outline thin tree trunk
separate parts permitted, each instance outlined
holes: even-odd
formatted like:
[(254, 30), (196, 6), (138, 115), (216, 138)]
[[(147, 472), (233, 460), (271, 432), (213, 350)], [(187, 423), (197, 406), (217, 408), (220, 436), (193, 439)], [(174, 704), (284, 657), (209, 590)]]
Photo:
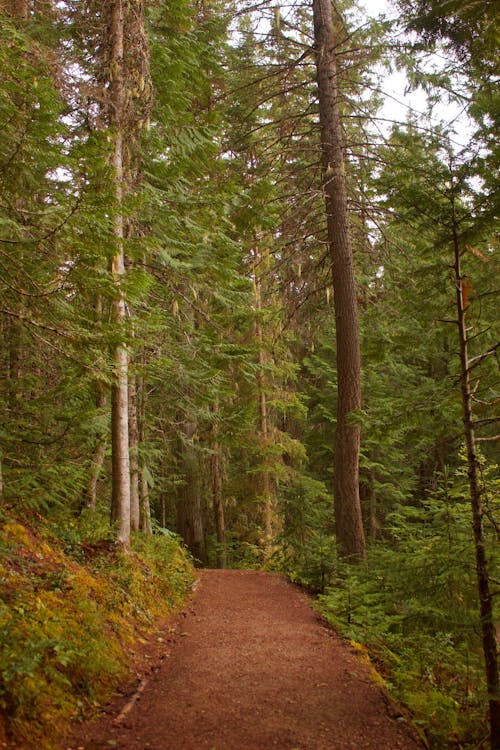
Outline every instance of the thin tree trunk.
[(332, 265), (337, 347), (338, 400), (334, 468), (334, 503), (337, 541), (340, 554), (346, 559), (354, 562), (365, 558), (365, 541), (359, 494), (360, 427), (351, 421), (351, 417), (361, 406), (360, 359), (357, 306), (353, 257), (350, 235), (340, 114), (335, 47), (331, 0), (313, 0), (313, 9), (323, 173), (323, 186), (326, 205), (328, 242)]
[(97, 504), (97, 488), (99, 479), (104, 463), (106, 448), (106, 441), (105, 437), (101, 437), (98, 444), (92, 461), (90, 481), (87, 490), (87, 500), (86, 507), (90, 509), (95, 509)]
[(476, 568), (483, 650), (484, 655), (487, 687), (489, 699), (490, 737), (492, 750), (500, 750), (500, 688), (496, 637), (493, 608), (493, 602), (490, 586), (483, 520), (483, 509), (480, 482), (480, 467), (476, 451), (471, 380), (469, 362), (465, 304), (462, 285), (463, 279), (460, 260), (460, 251), (455, 212), (454, 197), (452, 197), (453, 230), (454, 250), (454, 266), (460, 348), (462, 409), (467, 458), (473, 532), (475, 548)]
[(178, 488), (177, 497), (177, 530), (184, 540), (188, 548), (196, 559), (202, 562), (206, 562), (206, 552), (202, 505), (202, 484), (199, 457), (193, 444), (192, 439), (196, 431), (196, 424), (185, 419), (182, 423), (180, 430), (183, 436), (179, 441), (180, 472), (183, 474), (184, 484)]
[(270, 472), (268, 468), (269, 428), (267, 401), (265, 386), (265, 376), (264, 372), (265, 362), (264, 341), (262, 323), (259, 316), (262, 309), (262, 287), (256, 262), (261, 259), (256, 249), (255, 253), (254, 276), (254, 291), (258, 316), (256, 321), (255, 328), (258, 350), (258, 372), (257, 381), (258, 385), (260, 430), (263, 454), (263, 467), (261, 481), (264, 535), (264, 553), (268, 556), (271, 552), (273, 535), (273, 508), (274, 502)]
[(14, 319), (10, 323), (9, 327), (8, 350), (8, 409), (11, 415), (15, 415), (19, 410), (19, 405), (22, 404), (23, 396), (20, 390), (21, 368), (21, 346), (23, 327), (21, 320)]
[[(227, 566), (224, 506), (222, 496), (222, 488), (220, 458), (220, 445), (218, 439), (218, 426), (216, 422), (214, 426), (214, 438), (212, 444), (212, 456), (211, 460), (213, 504), (217, 543), (217, 567), (223, 569)], [(218, 415), (218, 403), (216, 402), (213, 407), (214, 416)]]
[(161, 514), (161, 526), (162, 528), (166, 528), (166, 493), (163, 489), (160, 496)]
[[(113, 131), (114, 144), (112, 164), (114, 173), (116, 211), (114, 219), (114, 234), (117, 248), (111, 263), (111, 272), (116, 288), (116, 296), (112, 306), (112, 318), (118, 329), (122, 327), (126, 319), (126, 306), (121, 284), (125, 271), (123, 242), (124, 236), (124, 223), (122, 209), (124, 182), (123, 134), (124, 92), (123, 67), (124, 24), (122, 0), (113, 0), (111, 10), (109, 74), (110, 80), (110, 94), (109, 123)], [(125, 344), (121, 342), (116, 345), (113, 355), (115, 368), (115, 381), (112, 387), (112, 418), (111, 422), (112, 440), (112, 520), (117, 524), (117, 541), (127, 549), (130, 544), (130, 473), (128, 407), (128, 352)]]
[[(139, 507), (139, 527), (145, 534), (152, 534), (151, 513), (149, 495), (149, 488), (147, 478), (147, 468), (145, 462), (145, 458), (141, 457), (138, 464), (139, 474), (138, 473)], [(137, 407), (138, 446), (142, 446), (145, 444), (146, 428), (146, 392), (144, 379), (141, 375), (136, 381)]]
[[(98, 442), (94, 454), (90, 468), (90, 478), (86, 494), (86, 508), (95, 509), (97, 502), (97, 488), (98, 482), (104, 463), (107, 439), (106, 431), (98, 436)], [(98, 391), (97, 394), (96, 406), (99, 411), (103, 411), (106, 406), (106, 397), (104, 387), (102, 383), (98, 381), (97, 386)]]
[[(95, 509), (97, 502), (97, 488), (99, 477), (103, 468), (107, 443), (107, 430), (103, 430), (98, 436), (91, 463), (90, 470), (90, 479), (86, 490), (84, 502), (86, 507), (90, 509)], [(97, 392), (96, 401), (96, 408), (98, 412), (103, 412), (106, 407), (106, 396), (104, 384), (98, 379), (96, 385)], [(101, 329), (103, 309), (101, 295), (97, 297), (95, 308), (96, 316), (96, 328)]]
[(137, 406), (137, 385), (135, 372), (132, 368), (129, 372), (129, 430), (130, 452), (130, 476), (131, 480), (130, 497), (130, 521), (131, 531), (135, 532), (139, 530), (140, 522), (140, 484), (139, 477), (140, 473), (139, 468), (139, 432)]
[(140, 470), (140, 529), (147, 535), (152, 535), (151, 507), (150, 509), (149, 488), (147, 477), (146, 465), (143, 465)]

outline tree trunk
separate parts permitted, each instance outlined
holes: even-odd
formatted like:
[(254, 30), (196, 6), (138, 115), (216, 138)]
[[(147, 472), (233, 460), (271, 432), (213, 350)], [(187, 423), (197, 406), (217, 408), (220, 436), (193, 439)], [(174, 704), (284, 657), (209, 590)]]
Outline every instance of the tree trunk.
[(179, 441), (179, 468), (184, 480), (183, 485), (179, 487), (177, 494), (177, 530), (184, 540), (188, 548), (195, 558), (203, 563), (206, 562), (206, 552), (202, 506), (202, 485), (198, 454), (192, 442), (196, 429), (195, 423), (185, 420), (181, 425), (182, 437)]
[[(90, 477), (84, 498), (84, 506), (90, 509), (95, 509), (97, 504), (97, 491), (98, 481), (104, 464), (107, 442), (107, 429), (101, 432), (97, 437), (97, 442), (93, 452), (90, 468)], [(105, 386), (101, 380), (96, 380), (96, 410), (102, 414), (106, 406), (106, 397)], [(102, 324), (102, 317), (103, 313), (102, 298), (98, 295), (95, 306), (96, 320), (95, 325), (100, 331)]]
[[(152, 534), (151, 513), (149, 495), (149, 487), (147, 479), (147, 470), (144, 455), (138, 459), (138, 526), (140, 530), (147, 534)], [(144, 379), (142, 375), (136, 379), (137, 416), (138, 436), (138, 446), (144, 446), (146, 435), (146, 389)]]
[(140, 484), (139, 477), (140, 473), (139, 468), (139, 432), (137, 406), (137, 384), (135, 372), (132, 368), (129, 372), (129, 430), (130, 452), (130, 477), (131, 481), (130, 496), (130, 521), (131, 531), (135, 532), (139, 530), (140, 522)]
[[(90, 478), (86, 494), (86, 508), (95, 509), (97, 502), (97, 488), (98, 482), (104, 463), (107, 439), (107, 434), (104, 432), (97, 437), (98, 440), (90, 468)], [(101, 382), (97, 382), (97, 393), (96, 406), (98, 410), (102, 412), (106, 406), (106, 398), (104, 386)]]
[(462, 286), (463, 278), (461, 270), (460, 253), (454, 198), (452, 198), (454, 256), (454, 265), (460, 349), (462, 409), (467, 458), (473, 532), (475, 549), (476, 567), (483, 649), (489, 702), (490, 732), (491, 750), (500, 750), (500, 688), (496, 637), (492, 595), (490, 591), (490, 583), (484, 533), (482, 495), (480, 484), (480, 467), (476, 451), (471, 380), (469, 362), (466, 320), (466, 307)]
[(147, 535), (152, 535), (152, 530), (151, 511), (149, 495), (149, 487), (147, 479), (146, 465), (143, 465), (140, 470), (140, 505), (139, 528)]
[(263, 466), (261, 478), (261, 486), (264, 533), (264, 554), (268, 556), (272, 553), (274, 504), (271, 476), (268, 466), (269, 460), (268, 454), (269, 444), (269, 427), (267, 401), (265, 385), (265, 375), (264, 371), (265, 365), (264, 339), (261, 319), (259, 315), (262, 310), (262, 284), (259, 275), (258, 263), (263, 260), (255, 249), (254, 278), (254, 289), (256, 304), (256, 308), (258, 315), (255, 326), (255, 330), (258, 348), (258, 362), (259, 366), (257, 380), (258, 384), (260, 429), (263, 457)]
[[(111, 262), (111, 272), (116, 288), (116, 296), (112, 306), (112, 318), (117, 328), (123, 327), (126, 319), (126, 306), (123, 292), (121, 288), (121, 280), (125, 272), (123, 240), (124, 236), (124, 223), (122, 209), (124, 182), (123, 132), (124, 94), (123, 63), (124, 25), (122, 0), (112, 0), (110, 32), (109, 77), (110, 87), (109, 124), (113, 133), (114, 143), (112, 163), (114, 174), (116, 210), (114, 218), (114, 233), (116, 244), (116, 252)], [(117, 524), (117, 541), (127, 549), (130, 544), (130, 473), (128, 407), (128, 351), (122, 340), (115, 347), (113, 355), (115, 370), (115, 381), (112, 386), (112, 418), (111, 422), (112, 444), (112, 520)]]
[(323, 185), (326, 205), (328, 242), (332, 265), (337, 347), (338, 400), (334, 468), (334, 497), (336, 532), (339, 553), (346, 559), (354, 562), (365, 558), (365, 542), (359, 494), (360, 427), (350, 421), (351, 415), (361, 408), (360, 359), (357, 306), (353, 257), (350, 235), (340, 114), (331, 0), (313, 0), (314, 29), (321, 136)]
[[(225, 523), (224, 507), (222, 495), (222, 488), (220, 458), (220, 445), (218, 439), (218, 423), (214, 424), (214, 436), (212, 444), (211, 473), (212, 471), (212, 488), (214, 515), (217, 543), (217, 564), (218, 568), (224, 569), (227, 563), (226, 552)], [(218, 412), (218, 405), (216, 401), (213, 408), (214, 415), (216, 416)]]
[(161, 522), (161, 528), (166, 528), (166, 493), (164, 490), (161, 492), (160, 499)]

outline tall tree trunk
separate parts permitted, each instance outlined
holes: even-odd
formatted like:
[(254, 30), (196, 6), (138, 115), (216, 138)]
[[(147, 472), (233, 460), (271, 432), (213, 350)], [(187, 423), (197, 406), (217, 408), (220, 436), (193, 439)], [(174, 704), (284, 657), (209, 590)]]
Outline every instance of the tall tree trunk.
[(454, 268), (460, 349), (462, 410), (466, 448), (474, 543), (475, 547), (476, 569), (483, 651), (485, 663), (487, 688), (489, 699), (490, 737), (492, 750), (500, 750), (500, 688), (496, 637), (493, 608), (493, 601), (490, 586), (483, 520), (483, 510), (479, 460), (477, 456), (473, 415), (473, 406), (466, 320), (466, 304), (463, 292), (463, 277), (461, 269), (458, 227), (455, 215), (455, 199), (452, 195), (453, 236), (454, 248)]
[(350, 235), (340, 114), (334, 33), (331, 0), (313, 0), (314, 31), (321, 135), (323, 186), (326, 205), (328, 242), (332, 265), (337, 347), (338, 400), (334, 468), (334, 499), (337, 542), (340, 554), (352, 562), (365, 558), (365, 542), (359, 494), (360, 427), (350, 421), (350, 416), (361, 408), (360, 359), (357, 306), (353, 257)]
[[(112, 129), (114, 143), (112, 163), (114, 172), (115, 202), (114, 232), (116, 244), (116, 251), (111, 263), (111, 272), (116, 288), (116, 296), (112, 306), (112, 318), (118, 329), (123, 326), (126, 319), (126, 305), (121, 283), (125, 270), (123, 241), (124, 237), (124, 222), (122, 208), (124, 185), (123, 121), (125, 101), (123, 68), (124, 36), (123, 0), (112, 0), (111, 12), (109, 70), (110, 95), (109, 124)], [(127, 549), (130, 544), (130, 473), (128, 407), (128, 354), (126, 346), (123, 341), (116, 344), (113, 355), (115, 368), (115, 381), (112, 386), (111, 408), (112, 412), (111, 428), (112, 436), (112, 520), (117, 524), (117, 541)]]
[[(227, 563), (226, 552), (225, 520), (223, 499), (222, 496), (222, 487), (220, 457), (220, 444), (218, 440), (218, 424), (214, 423), (214, 435), (212, 445), (211, 470), (212, 476), (212, 488), (213, 504), (217, 543), (217, 564), (218, 568), (225, 568)], [(216, 401), (212, 409), (216, 418), (218, 413), (218, 404)]]

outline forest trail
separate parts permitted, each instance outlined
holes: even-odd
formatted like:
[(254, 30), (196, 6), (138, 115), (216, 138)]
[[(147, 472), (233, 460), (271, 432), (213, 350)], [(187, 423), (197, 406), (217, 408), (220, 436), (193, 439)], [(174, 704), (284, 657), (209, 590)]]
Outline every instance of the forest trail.
[(184, 613), (160, 635), (159, 645), (162, 650), (151, 663), (149, 673), (132, 695), (113, 704), (101, 718), (78, 728), (77, 733), (63, 745), (64, 750), (107, 750), (111, 747), (126, 750), (415, 750), (422, 747), (403, 718), (399, 716), (382, 689), (370, 676), (370, 670), (336, 634), (324, 627), (313, 611), (308, 596), (278, 575), (253, 571), (202, 571), (199, 587)]

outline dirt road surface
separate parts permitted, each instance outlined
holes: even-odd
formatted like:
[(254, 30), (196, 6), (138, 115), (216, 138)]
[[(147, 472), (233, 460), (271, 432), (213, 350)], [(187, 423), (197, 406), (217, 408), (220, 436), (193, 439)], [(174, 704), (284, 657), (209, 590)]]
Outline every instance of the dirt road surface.
[(421, 750), (422, 746), (408, 724), (370, 674), (370, 670), (346, 643), (320, 622), (305, 594), (278, 575), (254, 571), (202, 571), (196, 592), (184, 613), (159, 634), (155, 653), (142, 655), (149, 664), (148, 671), (127, 695), (118, 697), (97, 720), (79, 726), (63, 745), (64, 750), (290, 750)]

